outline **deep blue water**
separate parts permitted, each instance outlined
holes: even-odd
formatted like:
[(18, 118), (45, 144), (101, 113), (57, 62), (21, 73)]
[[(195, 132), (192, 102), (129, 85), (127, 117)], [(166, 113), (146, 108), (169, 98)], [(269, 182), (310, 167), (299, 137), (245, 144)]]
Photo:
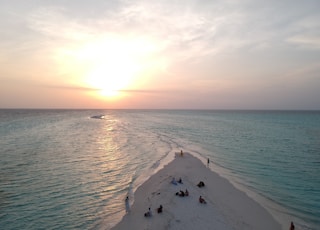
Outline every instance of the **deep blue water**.
[[(124, 197), (128, 194), (132, 197), (132, 192), (172, 154), (182, 149), (213, 161), (214, 169), (250, 194), (285, 224), (293, 219), (299, 229), (320, 229), (320, 112), (310, 111), (203, 111), (157, 110), (0, 110), (0, 229), (110, 229), (124, 214)], [(102, 119), (93, 119), (89, 117), (102, 114), (106, 116)]]

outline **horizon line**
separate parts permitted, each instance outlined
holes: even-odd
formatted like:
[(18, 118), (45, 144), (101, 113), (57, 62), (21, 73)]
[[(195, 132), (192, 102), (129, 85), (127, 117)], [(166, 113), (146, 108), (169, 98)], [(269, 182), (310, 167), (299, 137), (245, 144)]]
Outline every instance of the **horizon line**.
[(0, 108), (0, 110), (151, 110), (165, 110), (170, 111), (168, 110), (175, 111), (276, 111), (293, 111), (291, 112), (298, 111), (316, 111), (314, 112), (320, 111), (320, 109), (251, 109), (245, 108), (241, 109), (237, 108), (189, 108), (64, 108), (60, 107), (56, 108), (22, 108), (14, 107), (12, 108)]

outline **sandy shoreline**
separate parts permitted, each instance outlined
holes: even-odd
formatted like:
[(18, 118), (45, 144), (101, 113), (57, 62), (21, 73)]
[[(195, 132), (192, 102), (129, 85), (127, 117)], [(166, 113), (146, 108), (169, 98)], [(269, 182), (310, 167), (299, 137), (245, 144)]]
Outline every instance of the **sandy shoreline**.
[[(137, 229), (173, 229), (182, 229), (186, 230), (191, 229), (217, 229), (221, 230), (242, 229), (280, 230), (281, 227), (265, 209), (256, 202), (250, 198), (243, 192), (237, 189), (228, 181), (209, 169), (198, 159), (187, 153), (182, 157), (177, 153), (175, 159), (154, 175), (152, 176), (136, 190), (134, 204), (130, 208), (130, 212), (125, 215), (121, 221), (112, 230)], [(189, 196), (181, 197), (175, 194), (181, 190), (185, 192), (186, 188), (189, 192)], [(172, 177), (177, 179), (181, 178), (183, 183), (175, 185), (171, 183)], [(152, 217), (145, 217), (144, 215), (148, 210), (149, 206), (153, 213)], [(163, 207), (163, 212), (158, 214), (156, 210), (161, 204)], [(206, 204), (199, 203), (199, 196), (201, 196), (206, 200)], [(202, 180), (206, 185), (200, 189), (197, 185)]]

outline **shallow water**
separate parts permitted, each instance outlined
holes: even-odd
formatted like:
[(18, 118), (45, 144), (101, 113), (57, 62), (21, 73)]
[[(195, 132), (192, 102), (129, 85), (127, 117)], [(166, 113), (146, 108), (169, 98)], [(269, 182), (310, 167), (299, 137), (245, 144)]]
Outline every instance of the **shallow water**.
[[(317, 229), (320, 225), (319, 219), (320, 213), (320, 112), (238, 111), (181, 111), (157, 110), (0, 110), (0, 211), (0, 225), (5, 229), (110, 229), (124, 214), (124, 199), (127, 194), (132, 195), (134, 189), (159, 168), (164, 160), (168, 160), (171, 154), (182, 149), (212, 160), (215, 168), (234, 182), (267, 201), (275, 212), (280, 212), (286, 217), (294, 220), (300, 229)], [(103, 113), (105, 117), (90, 118)]]

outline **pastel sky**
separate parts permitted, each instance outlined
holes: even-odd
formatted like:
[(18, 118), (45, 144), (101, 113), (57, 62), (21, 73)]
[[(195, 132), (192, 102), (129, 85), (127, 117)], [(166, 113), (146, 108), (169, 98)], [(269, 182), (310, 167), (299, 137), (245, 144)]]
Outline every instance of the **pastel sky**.
[(121, 0), (117, 1), (97, 0), (0, 0), (0, 108), (67, 108), (190, 109), (320, 109), (320, 0), (315, 0), (169, 0)]

